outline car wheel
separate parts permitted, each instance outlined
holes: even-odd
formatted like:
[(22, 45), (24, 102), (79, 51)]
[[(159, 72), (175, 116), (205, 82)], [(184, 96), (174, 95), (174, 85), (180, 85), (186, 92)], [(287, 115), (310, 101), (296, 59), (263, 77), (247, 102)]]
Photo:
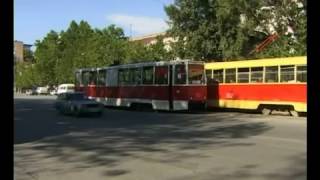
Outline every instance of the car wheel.
[(57, 108), (58, 114), (63, 115), (64, 115), (64, 112), (62, 108)]
[(263, 115), (270, 115), (272, 110), (268, 108), (263, 108), (261, 112)]
[(300, 116), (299, 112), (298, 112), (294, 110), (290, 110), (289, 112), (291, 116), (295, 117), (299, 117)]
[(72, 115), (73, 113), (76, 117), (80, 117), (81, 114), (79, 109), (77, 107), (73, 107)]
[(72, 104), (70, 107), (70, 114), (75, 115), (76, 113), (76, 109)]

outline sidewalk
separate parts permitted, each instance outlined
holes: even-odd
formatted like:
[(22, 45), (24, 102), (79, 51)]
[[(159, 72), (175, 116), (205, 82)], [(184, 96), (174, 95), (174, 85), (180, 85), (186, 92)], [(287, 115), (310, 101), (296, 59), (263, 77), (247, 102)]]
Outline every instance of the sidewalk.
[(53, 95), (28, 95), (20, 93), (14, 93), (14, 99), (56, 99), (57, 96)]

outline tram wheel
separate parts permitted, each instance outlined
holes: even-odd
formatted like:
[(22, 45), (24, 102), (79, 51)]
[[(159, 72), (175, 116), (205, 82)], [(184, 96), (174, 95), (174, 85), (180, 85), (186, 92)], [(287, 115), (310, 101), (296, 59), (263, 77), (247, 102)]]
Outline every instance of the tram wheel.
[(290, 110), (289, 112), (291, 116), (295, 117), (299, 117), (299, 112), (298, 112), (294, 110)]
[(261, 111), (262, 114), (265, 115), (270, 115), (271, 113), (271, 109), (265, 108), (264, 107)]

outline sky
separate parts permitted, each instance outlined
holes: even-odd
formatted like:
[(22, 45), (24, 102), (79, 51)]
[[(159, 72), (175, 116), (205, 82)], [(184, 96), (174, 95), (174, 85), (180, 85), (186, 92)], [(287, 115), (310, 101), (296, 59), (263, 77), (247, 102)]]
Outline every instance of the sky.
[(78, 23), (82, 20), (86, 21), (90, 24), (92, 28), (97, 28), (101, 29), (113, 24), (124, 29), (125, 36), (138, 36), (162, 32), (168, 29), (168, 26), (166, 22), (168, 18), (164, 10), (164, 6), (173, 3), (174, 0), (14, 0), (14, 40), (22, 41), (26, 44), (34, 44), (36, 40), (41, 40), (52, 30), (59, 32), (68, 28), (71, 21), (74, 20)]

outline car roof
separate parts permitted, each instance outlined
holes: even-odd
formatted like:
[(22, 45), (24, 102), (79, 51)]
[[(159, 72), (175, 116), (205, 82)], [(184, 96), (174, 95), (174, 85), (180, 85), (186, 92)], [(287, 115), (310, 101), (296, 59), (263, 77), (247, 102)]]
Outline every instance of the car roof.
[(59, 87), (62, 86), (74, 86), (74, 84), (60, 84)]

